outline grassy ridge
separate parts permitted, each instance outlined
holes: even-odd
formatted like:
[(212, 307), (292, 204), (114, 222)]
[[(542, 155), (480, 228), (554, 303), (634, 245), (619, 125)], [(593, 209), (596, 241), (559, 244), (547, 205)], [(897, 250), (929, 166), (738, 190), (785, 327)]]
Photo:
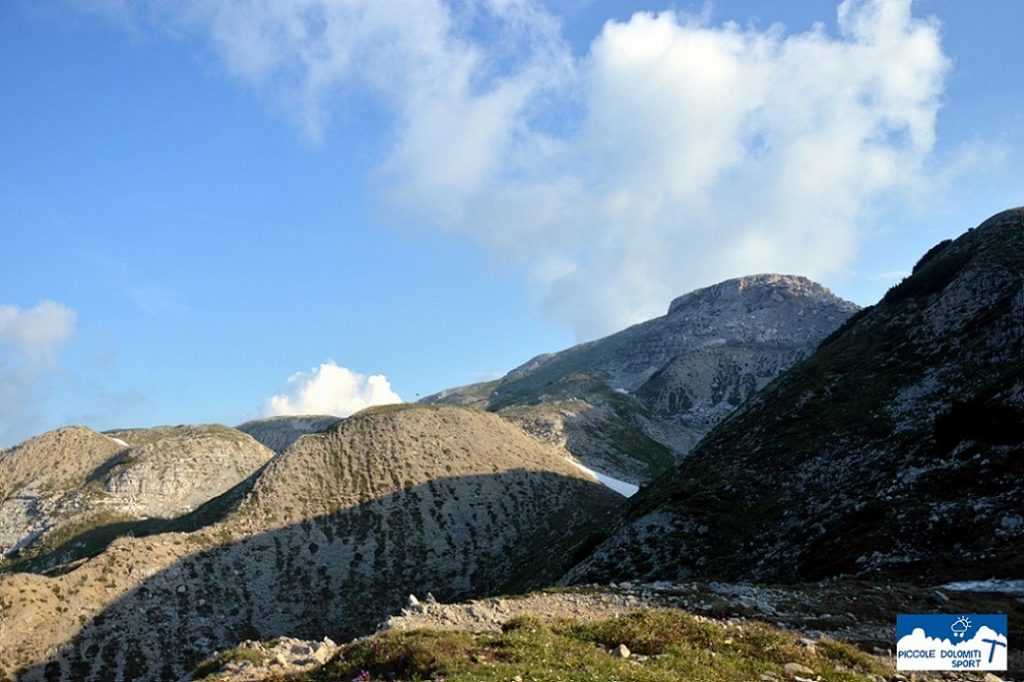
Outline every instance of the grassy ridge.
[[(757, 622), (729, 624), (666, 609), (637, 611), (618, 618), (592, 622), (566, 620), (547, 625), (531, 615), (507, 621), (501, 633), (423, 630), (388, 632), (349, 644), (325, 667), (309, 673), (271, 679), (293, 682), (331, 682), (343, 680), (442, 680), (452, 682), (527, 680), (556, 680), (576, 682), (627, 680), (639, 682), (758, 680), (763, 675), (782, 680), (788, 663), (810, 667), (823, 681), (852, 682), (890, 673), (879, 661), (849, 645), (827, 639), (805, 647), (796, 636)], [(628, 659), (611, 652), (622, 643), (633, 653)]]

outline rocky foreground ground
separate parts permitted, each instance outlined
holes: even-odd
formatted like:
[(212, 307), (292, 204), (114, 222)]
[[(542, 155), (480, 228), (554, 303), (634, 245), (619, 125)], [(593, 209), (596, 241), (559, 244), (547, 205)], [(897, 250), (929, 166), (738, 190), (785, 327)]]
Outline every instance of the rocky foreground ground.
[[(663, 583), (594, 585), (448, 604), (436, 602), (431, 595), (410, 596), (407, 607), (381, 624), (377, 632), (347, 645), (284, 638), (265, 643), (247, 641), (232, 651), (219, 652), (198, 669), (194, 679), (225, 680), (339, 680), (340, 662), (363, 646), (386, 647), (382, 638), (419, 637), (426, 631), (433, 632), (430, 646), (451, 648), (443, 633), (465, 638), (470, 633), (506, 633), (522, 625), (576, 627), (583, 623), (597, 623), (600, 632), (610, 623), (661, 617), (653, 614), (676, 614), (694, 627), (705, 628), (716, 636), (703, 635), (707, 658), (707, 679), (751, 679), (757, 682), (853, 680), (929, 682), (935, 680), (995, 682), (1022, 678), (1024, 637), (1011, 626), (1010, 672), (1004, 673), (900, 673), (894, 669), (895, 613), (913, 612), (1007, 612), (1012, 625), (1024, 618), (1024, 593), (1018, 584), (1006, 592), (983, 592), (954, 589), (838, 582), (791, 586), (769, 586), (713, 582)], [(761, 671), (752, 677), (740, 677), (728, 650), (753, 634), (778, 636), (778, 651), (752, 666)], [(525, 661), (522, 672), (504, 678), (487, 669), (483, 645), (470, 647), (470, 664), (480, 666), (479, 679), (554, 679)], [(659, 658), (608, 640), (604, 644), (608, 657), (642, 668), (659, 662)], [(577, 678), (568, 670), (566, 679), (614, 679), (595, 669), (588, 673), (576, 665)], [(381, 669), (377, 678), (369, 670), (361, 679), (412, 679)], [(788, 642), (793, 660), (783, 660)], [(853, 645), (850, 649), (838, 648), (837, 641)], [(640, 676), (622, 679), (649, 679)]]

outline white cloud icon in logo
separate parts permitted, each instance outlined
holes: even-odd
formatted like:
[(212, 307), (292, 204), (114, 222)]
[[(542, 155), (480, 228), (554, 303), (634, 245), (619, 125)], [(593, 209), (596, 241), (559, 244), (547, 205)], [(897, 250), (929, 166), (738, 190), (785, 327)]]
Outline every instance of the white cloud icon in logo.
[(963, 638), (966, 632), (970, 629), (971, 625), (970, 621), (965, 617), (959, 617), (950, 627), (955, 637), (959, 638)]

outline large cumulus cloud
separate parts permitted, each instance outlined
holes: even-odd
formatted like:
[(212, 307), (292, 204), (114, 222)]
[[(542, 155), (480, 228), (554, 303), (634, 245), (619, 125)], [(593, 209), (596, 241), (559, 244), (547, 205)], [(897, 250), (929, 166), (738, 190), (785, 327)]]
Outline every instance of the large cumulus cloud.
[(291, 118), (314, 140), (363, 111), (356, 101), (386, 115), (391, 132), (372, 175), (383, 214), (400, 223), (416, 222), (470, 235), (520, 269), (542, 294), (548, 308), (586, 339), (660, 312), (671, 297), (722, 278), (761, 271), (788, 271), (820, 278), (849, 266), (877, 203), (915, 194), (931, 183), (928, 158), (935, 142), (935, 122), (949, 62), (942, 51), (938, 24), (913, 14), (911, 0), (844, 0), (836, 9), (835, 29), (820, 24), (805, 32), (743, 26), (672, 12), (638, 13), (624, 21), (609, 21), (583, 54), (573, 54), (554, 15), (529, 0), (403, 3), (253, 0), (229, 3), (194, 2), (160, 5), (159, 20), (202, 40), (224, 69), (265, 95), (272, 108)]

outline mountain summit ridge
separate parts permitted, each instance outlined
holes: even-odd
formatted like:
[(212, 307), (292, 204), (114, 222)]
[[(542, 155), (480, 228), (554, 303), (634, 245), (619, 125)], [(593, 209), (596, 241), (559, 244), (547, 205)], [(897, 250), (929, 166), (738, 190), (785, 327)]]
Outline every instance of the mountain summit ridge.
[[(565, 555), (555, 550), (590, 532), (623, 499), (497, 415), (451, 406), (396, 405), (368, 408), (323, 431), (302, 436), (246, 480), (189, 515), (153, 529), (147, 520), (131, 525), (107, 545), (84, 554), (86, 533), (66, 544), (80, 556), (63, 557), (45, 573), (0, 572), (0, 680), (18, 668), (30, 666), (20, 679), (179, 679), (213, 649), (223, 649), (248, 638), (267, 639), (287, 634), (346, 639), (368, 631), (404, 605), (410, 592), (430, 591), (440, 599), (456, 599), (549, 584), (565, 569)], [(234, 433), (262, 448), (246, 434)]]
[[(859, 310), (860, 306), (840, 298), (824, 286), (802, 276), (770, 273), (763, 273), (729, 279), (681, 295), (672, 300), (665, 315), (641, 322), (599, 339), (582, 343), (559, 352), (542, 354), (511, 370), (505, 383), (524, 380), (542, 370), (551, 371), (551, 363), (573, 363), (575, 371), (592, 372), (605, 379), (615, 389), (634, 390), (680, 352), (706, 345), (782, 340), (803, 342), (815, 332), (808, 328), (823, 318), (827, 327), (838, 326), (846, 316)], [(772, 320), (772, 312), (782, 316), (783, 320)], [(730, 315), (734, 319), (723, 319), (722, 315)], [(790, 316), (787, 307), (794, 307)], [(659, 337), (655, 343), (651, 337)]]
[[(724, 280), (715, 284), (699, 288), (677, 297), (671, 301), (667, 314), (672, 315), (683, 309), (695, 299), (727, 299), (732, 298), (758, 300), (761, 292), (768, 292), (774, 302), (781, 302), (781, 295), (785, 294), (798, 295), (806, 297), (817, 297), (823, 300), (833, 300), (838, 298), (829, 288), (807, 277), (800, 275), (773, 273), (759, 273)], [(772, 297), (775, 293), (780, 297)]]
[(574, 457), (595, 470), (632, 483), (643, 483), (688, 452), (709, 430), (748, 397), (807, 354), (860, 307), (838, 297), (824, 286), (798, 275), (758, 274), (727, 280), (675, 298), (665, 314), (603, 338), (532, 358), (498, 381), (452, 389), (424, 398), (422, 402), (464, 404), (500, 413), (541, 439), (559, 443)]

